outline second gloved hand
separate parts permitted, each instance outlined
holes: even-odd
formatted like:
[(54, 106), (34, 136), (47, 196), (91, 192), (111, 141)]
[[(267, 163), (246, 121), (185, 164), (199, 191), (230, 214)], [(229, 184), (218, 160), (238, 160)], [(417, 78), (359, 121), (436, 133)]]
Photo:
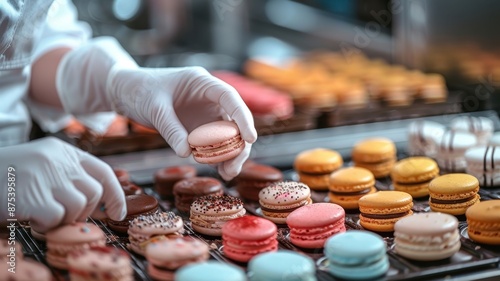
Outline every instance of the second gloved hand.
[[(37, 231), (45, 232), (59, 225), (85, 220), (88, 216), (92, 215), (96, 218), (109, 217), (114, 220), (123, 220), (126, 215), (126, 209), (124, 193), (110, 166), (93, 156), (73, 146), (55, 138), (50, 137), (19, 145), (0, 148), (0, 167), (3, 172), (0, 177), (3, 189), (0, 193), (0, 221), (5, 222), (10, 218), (15, 218), (19, 221), (30, 221), (31, 226)], [(101, 204), (105, 207), (105, 215), (100, 210)]]
[(219, 164), (218, 169), (221, 176), (228, 181), (240, 172), (243, 162), (248, 158), (252, 144), (257, 138), (252, 115), (248, 108), (234, 88), (209, 74), (206, 70), (200, 67), (170, 68), (139, 68), (115, 41), (100, 39), (81, 49), (70, 52), (62, 61), (58, 71), (58, 88), (64, 107), (73, 114), (82, 114), (101, 111), (113, 110), (143, 124), (156, 128), (178, 155), (186, 158), (191, 152), (187, 139), (188, 133), (200, 125), (221, 119), (232, 120), (238, 125), (242, 137), (247, 143), (246, 149), (236, 158)]

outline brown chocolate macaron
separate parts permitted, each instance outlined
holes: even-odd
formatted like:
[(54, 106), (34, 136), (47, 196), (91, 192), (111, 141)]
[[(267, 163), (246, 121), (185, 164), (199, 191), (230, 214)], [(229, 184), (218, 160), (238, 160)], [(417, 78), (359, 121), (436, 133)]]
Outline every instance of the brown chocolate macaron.
[(241, 198), (250, 200), (255, 201), (259, 201), (259, 194), (260, 190), (272, 184), (273, 183), (283, 181), (283, 173), (279, 170), (271, 166), (255, 163), (251, 163), (253, 164), (244, 165), (240, 173), (236, 178), (236, 188)]
[(154, 175), (154, 188), (160, 197), (165, 199), (169, 199), (173, 198), (173, 186), (179, 181), (183, 179), (196, 177), (197, 171), (195, 167), (187, 165), (182, 166), (177, 166), (167, 167), (163, 169), (158, 170)]
[(126, 218), (122, 221), (114, 221), (108, 218), (108, 225), (110, 229), (118, 233), (122, 234), (126, 234), (129, 227), (129, 222), (135, 218), (142, 215), (150, 215), (159, 212), (159, 207), (157, 199), (155, 197), (145, 194), (138, 194), (136, 195), (130, 195), (126, 196), (127, 214)]
[(173, 189), (175, 205), (178, 210), (185, 213), (189, 213), (192, 202), (196, 200), (199, 197), (206, 195), (223, 195), (223, 184), (218, 180), (214, 178), (208, 177), (194, 177), (192, 178), (184, 179), (179, 181), (174, 185)]

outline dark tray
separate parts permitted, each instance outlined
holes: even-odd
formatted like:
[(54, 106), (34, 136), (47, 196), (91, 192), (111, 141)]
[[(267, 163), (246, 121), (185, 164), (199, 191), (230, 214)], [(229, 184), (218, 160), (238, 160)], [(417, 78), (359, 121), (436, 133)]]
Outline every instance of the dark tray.
[[(467, 225), (464, 216), (458, 216), (462, 245), (460, 251), (450, 258), (445, 260), (430, 262), (417, 262), (398, 256), (393, 249), (393, 240), (392, 233), (379, 233), (387, 243), (387, 251), (390, 262), (390, 268), (386, 275), (378, 280), (441, 280), (445, 278), (460, 277), (464, 280), (500, 280), (500, 247), (479, 245), (467, 237)], [(188, 214), (179, 213), (175, 208), (173, 202), (160, 199), (150, 185), (143, 185), (144, 191), (148, 194), (155, 196), (159, 200), (161, 209), (174, 211), (183, 217), (187, 235), (198, 238), (206, 243), (210, 248), (211, 259), (233, 264), (245, 270), (246, 264), (233, 261), (225, 257), (222, 251), (222, 239), (199, 234), (192, 230)], [(108, 244), (122, 249), (130, 253), (136, 280), (152, 280), (146, 272), (147, 262), (145, 258), (132, 252), (127, 249), (128, 237), (115, 234), (104, 222), (90, 219), (88, 220), (100, 227), (106, 234)], [(310, 250), (299, 248), (291, 244), (288, 238), (289, 230), (286, 225), (278, 225), (278, 234), (279, 248), (303, 253), (311, 257), (317, 263), (317, 277), (319, 281), (337, 280), (327, 272), (327, 261), (323, 254), (323, 249)], [(29, 225), (20, 224), (16, 233), (16, 239), (21, 242), (25, 256), (35, 259), (47, 265), (45, 258), (46, 247), (45, 243), (35, 239), (31, 236)], [(500, 187), (496, 188), (480, 188), (481, 200), (500, 199)], [(358, 222), (359, 212), (346, 212), (346, 229), (363, 229)], [(414, 201), (413, 212), (426, 212), (430, 211), (426, 198)], [(260, 205), (256, 202), (245, 201), (245, 207), (249, 214), (260, 216)], [(388, 190), (392, 189), (390, 178), (376, 180), (376, 187), (380, 190)], [(328, 202), (327, 192), (312, 191), (312, 197), (314, 202)], [(58, 270), (49, 266), (53, 272), (56, 280), (68, 280), (68, 275), (66, 271)], [(286, 180), (297, 180), (297, 174), (292, 170), (285, 170), (284, 174)], [(233, 186), (227, 185), (226, 194), (238, 196), (237, 192)], [(347, 161), (345, 165), (351, 165)]]

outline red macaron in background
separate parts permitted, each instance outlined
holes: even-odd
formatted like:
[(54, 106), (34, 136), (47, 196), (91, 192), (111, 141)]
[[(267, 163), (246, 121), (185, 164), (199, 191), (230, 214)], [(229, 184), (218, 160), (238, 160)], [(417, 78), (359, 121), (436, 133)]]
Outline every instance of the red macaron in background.
[(250, 215), (247, 215), (242, 217), (230, 220), (224, 224), (222, 228), (223, 252), (225, 256), (239, 262), (247, 262), (256, 255), (266, 252), (276, 251), (278, 247), (277, 236), (277, 226), (272, 222), (266, 219)]
[(238, 127), (235, 122), (229, 121), (221, 120), (202, 125), (193, 130), (188, 136), (188, 142), (192, 150), (194, 160), (203, 164), (215, 164), (235, 158), (244, 150), (245, 142), (241, 137)]
[(234, 87), (240, 95), (247, 106), (255, 117), (261, 117), (266, 118), (270, 117), (275, 119), (282, 120), (292, 117), (294, 110), (292, 98), (287, 94), (258, 82), (245, 77), (237, 73), (229, 71), (215, 71), (211, 74)]

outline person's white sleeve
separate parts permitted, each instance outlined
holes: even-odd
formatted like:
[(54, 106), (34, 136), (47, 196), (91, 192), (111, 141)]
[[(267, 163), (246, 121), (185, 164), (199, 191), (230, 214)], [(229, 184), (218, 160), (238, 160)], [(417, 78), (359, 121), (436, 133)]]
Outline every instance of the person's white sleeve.
[[(78, 21), (76, 8), (70, 0), (58, 0), (53, 2), (48, 12), (46, 21), (42, 29), (41, 35), (35, 43), (33, 58), (33, 62), (48, 52), (57, 48), (65, 47), (74, 48), (81, 46), (89, 40), (92, 34), (91, 28), (86, 22)], [(63, 110), (41, 104), (28, 99), (27, 103), (32, 117), (45, 132), (54, 133), (64, 129), (69, 123), (73, 116)], [(99, 134), (105, 133), (107, 129), (117, 115), (112, 112), (104, 112), (100, 113), (81, 115), (75, 116), (79, 121), (91, 130)]]
[(86, 22), (78, 21), (76, 8), (70, 0), (56, 0), (50, 7), (47, 15), (47, 19), (43, 27), (41, 35), (35, 43), (33, 54), (33, 61), (37, 60), (42, 55), (54, 49), (62, 47), (67, 47), (74, 48), (89, 40), (93, 34), (90, 26)]

